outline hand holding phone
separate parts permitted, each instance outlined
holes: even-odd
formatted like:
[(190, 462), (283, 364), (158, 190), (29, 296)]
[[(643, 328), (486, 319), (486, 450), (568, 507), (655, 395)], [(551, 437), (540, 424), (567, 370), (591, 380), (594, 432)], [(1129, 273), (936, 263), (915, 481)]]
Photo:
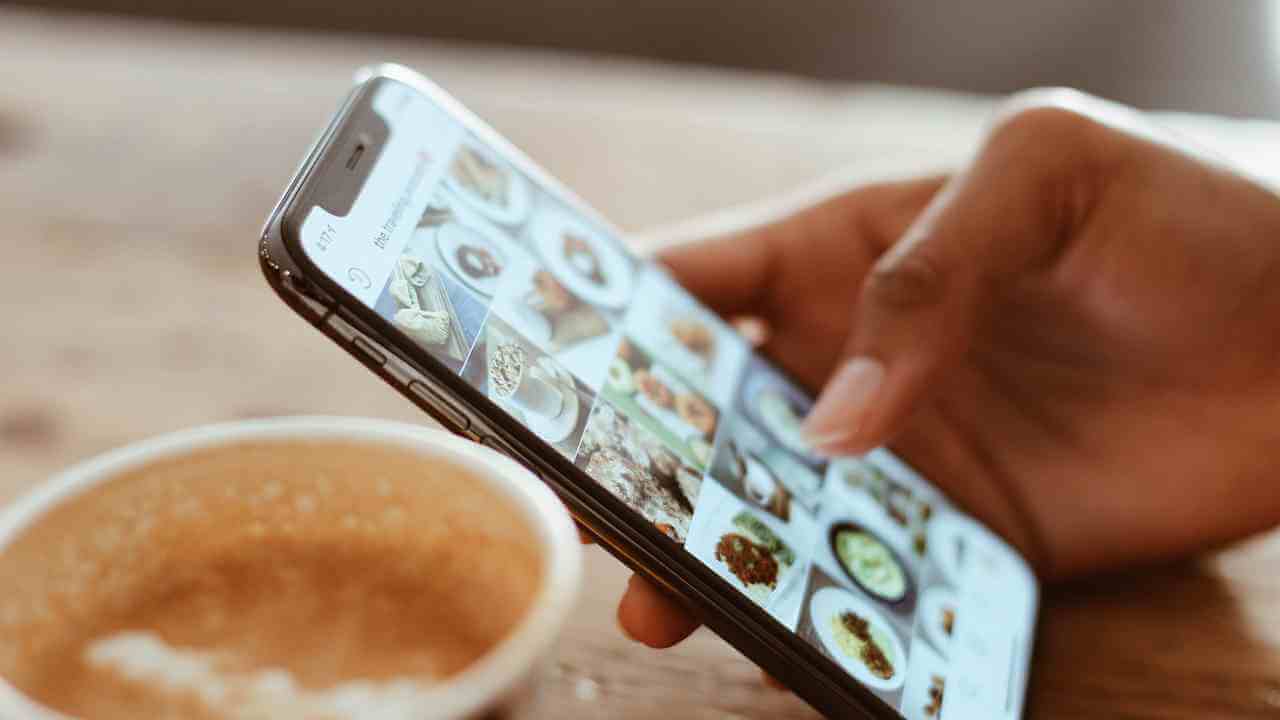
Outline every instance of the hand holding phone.
[[(1210, 160), (1131, 109), (1069, 91), (1035, 92), (1010, 98), (971, 165), (956, 175), (860, 187), (762, 227), (727, 229), (715, 239), (673, 247), (661, 257), (680, 283), (721, 314), (755, 316), (772, 329), (764, 351), (809, 389), (825, 388), (812, 417), (836, 432), (827, 453), (859, 453), (891, 439), (914, 466), (1030, 558), (1042, 578), (1063, 578), (1170, 560), (1280, 523), (1280, 497), (1274, 491), (1274, 434), (1280, 406), (1275, 400), (1277, 337), (1271, 330), (1280, 302), (1272, 272), (1280, 247), (1269, 239), (1280, 224), (1280, 206), (1272, 191)], [(886, 384), (872, 393), (850, 393), (841, 370), (858, 357), (873, 357), (886, 367)]]

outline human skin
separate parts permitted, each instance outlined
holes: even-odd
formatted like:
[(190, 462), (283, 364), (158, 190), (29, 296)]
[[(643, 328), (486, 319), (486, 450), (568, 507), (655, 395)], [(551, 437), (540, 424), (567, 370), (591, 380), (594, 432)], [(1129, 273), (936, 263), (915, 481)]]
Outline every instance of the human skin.
[[(726, 318), (757, 317), (769, 329), (761, 350), (821, 397), (804, 426), (812, 443), (827, 454), (860, 453), (886, 443), (960, 504), (1016, 546), (1046, 582), (1185, 556), (1280, 524), (1280, 297), (1280, 200), (1265, 188), (1191, 151), (1133, 110), (1064, 90), (1016, 95), (998, 115), (972, 164), (955, 175), (857, 188), (765, 225), (670, 248), (660, 258), (686, 287)], [(618, 619), (628, 635), (652, 647), (670, 647), (696, 629), (697, 623), (677, 601), (637, 577), (619, 603)]]

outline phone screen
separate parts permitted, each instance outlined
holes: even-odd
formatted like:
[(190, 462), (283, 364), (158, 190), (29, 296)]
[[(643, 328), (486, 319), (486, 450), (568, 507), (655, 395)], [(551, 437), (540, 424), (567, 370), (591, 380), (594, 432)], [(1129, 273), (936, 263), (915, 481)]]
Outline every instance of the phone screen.
[(906, 717), (918, 719), (1021, 716), (1038, 589), (1023, 560), (1000, 539), (948, 502), (931, 484), (884, 448), (862, 457), (827, 459), (810, 452), (798, 429), (813, 400), (658, 267), (632, 256), (610, 229), (528, 168), (502, 143), (419, 90), (386, 80), (373, 90), (372, 108), (387, 124), (390, 133), (350, 211), (342, 218), (313, 207), (298, 229), (303, 250), (323, 272), (561, 454), (739, 592)]

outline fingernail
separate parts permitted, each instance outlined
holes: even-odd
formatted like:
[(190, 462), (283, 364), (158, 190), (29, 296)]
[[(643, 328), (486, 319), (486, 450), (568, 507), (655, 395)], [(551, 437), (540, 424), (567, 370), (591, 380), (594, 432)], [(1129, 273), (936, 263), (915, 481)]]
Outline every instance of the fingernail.
[(885, 376), (884, 366), (877, 360), (867, 357), (856, 357), (840, 368), (828, 383), (819, 400), (804, 422), (802, 431), (806, 439), (816, 451), (821, 452), (844, 445), (855, 439), (861, 430), (866, 416), (874, 403)]

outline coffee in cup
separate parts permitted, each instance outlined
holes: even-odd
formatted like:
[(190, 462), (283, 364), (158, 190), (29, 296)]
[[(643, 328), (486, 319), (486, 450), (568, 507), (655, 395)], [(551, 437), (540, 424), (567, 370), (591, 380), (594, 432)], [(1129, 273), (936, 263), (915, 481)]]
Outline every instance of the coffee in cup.
[[(445, 433), (386, 423), (332, 419), (301, 419), (237, 424), (164, 439), (71, 471), (0, 517), (0, 575), (7, 583), (0, 611), (0, 718), (24, 703), (83, 718), (232, 718), (461, 717), (489, 711), (516, 687), (559, 629), (576, 586), (578, 553), (573, 526), (550, 492), (517, 464)], [(522, 652), (525, 665), (510, 660)]]

